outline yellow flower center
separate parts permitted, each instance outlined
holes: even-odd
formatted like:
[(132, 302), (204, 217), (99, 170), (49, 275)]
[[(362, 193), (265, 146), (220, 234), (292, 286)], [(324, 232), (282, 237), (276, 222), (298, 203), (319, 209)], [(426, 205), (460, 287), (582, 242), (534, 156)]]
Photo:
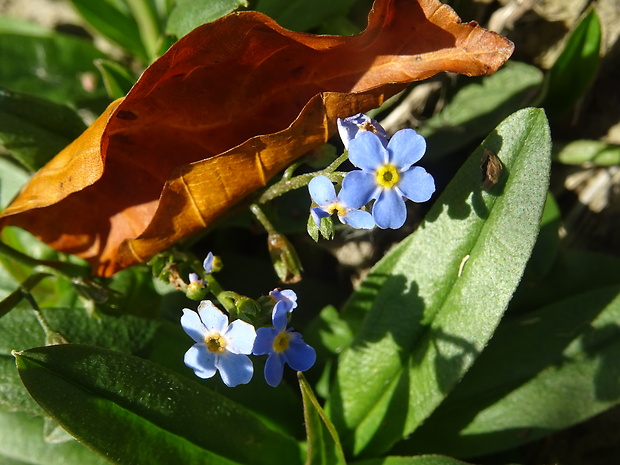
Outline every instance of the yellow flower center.
[(377, 170), (376, 175), (376, 181), (378, 185), (384, 188), (389, 189), (396, 185), (400, 179), (399, 173), (396, 167), (392, 165), (385, 165)]
[(276, 353), (280, 353), (286, 350), (289, 346), (289, 336), (288, 332), (284, 331), (277, 335), (274, 339), (273, 344), (273, 348)]
[(225, 349), (226, 343), (222, 336), (218, 334), (210, 334), (205, 337), (204, 341), (207, 348), (210, 352), (218, 353), (222, 353)]
[(326, 207), (326, 212), (331, 215), (331, 214), (336, 213), (340, 216), (346, 215), (347, 211), (347, 210), (344, 205), (338, 202), (334, 202)]

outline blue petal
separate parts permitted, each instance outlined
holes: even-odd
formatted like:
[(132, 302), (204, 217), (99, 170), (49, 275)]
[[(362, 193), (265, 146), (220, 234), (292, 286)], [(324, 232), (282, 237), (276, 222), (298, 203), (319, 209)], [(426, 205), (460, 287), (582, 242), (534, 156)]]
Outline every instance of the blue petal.
[(339, 217), (342, 222), (346, 224), (355, 228), (362, 229), (371, 229), (375, 227), (375, 222), (373, 216), (369, 212), (361, 210), (351, 210), (346, 213), (348, 214)]
[(190, 309), (183, 309), (183, 314), (181, 318), (181, 324), (185, 332), (196, 342), (204, 342), (204, 336), (208, 333), (198, 314)]
[(256, 331), (256, 337), (252, 351), (253, 355), (261, 355), (270, 354), (273, 350), (273, 342), (275, 338), (279, 333), (278, 331), (272, 328), (262, 327)]
[(283, 373), (285, 358), (280, 354), (272, 353), (268, 358), (265, 365), (264, 374), (266, 382), (271, 386), (274, 387), (278, 386), (281, 381)]
[(206, 273), (209, 274), (212, 272), (213, 268), (214, 258), (215, 258), (212, 252), (209, 252), (203, 262), (203, 267)]
[(367, 204), (374, 196), (377, 188), (374, 175), (370, 173), (359, 170), (355, 170), (348, 173), (343, 180), (343, 186), (339, 194), (340, 199), (343, 205), (349, 209), (357, 209)]
[(314, 221), (317, 226), (320, 226), (321, 220), (323, 218), (332, 216), (320, 207), (313, 207), (311, 210), (311, 215)]
[(387, 228), (398, 229), (404, 224), (407, 214), (405, 203), (402, 197), (396, 189), (389, 189), (382, 192), (373, 206), (372, 213), (377, 225), (378, 226), (383, 229)]
[(256, 336), (256, 332), (254, 326), (242, 320), (238, 319), (230, 324), (224, 335), (227, 344), (226, 349), (235, 354), (251, 354)]
[(375, 120), (361, 113), (342, 119), (338, 118), (337, 121), (338, 131), (341, 139), (346, 149), (348, 149), (349, 142), (355, 138), (360, 133), (369, 129), (363, 129), (364, 126), (371, 125), (374, 129), (382, 141), (383, 145), (387, 145), (387, 134), (384, 128)]
[(387, 147), (389, 154), (391, 163), (402, 171), (406, 170), (423, 157), (426, 149), (426, 140), (413, 129), (402, 129), (394, 134), (390, 140)]
[(194, 370), (194, 373), (199, 377), (204, 379), (213, 377), (217, 369), (216, 370), (215, 362), (216, 356), (208, 350), (204, 344), (195, 344), (185, 353), (184, 360), (185, 365)]
[(284, 331), (287, 325), (287, 318), (288, 308), (285, 302), (279, 300), (275, 305), (272, 312), (272, 322), (275, 329), (278, 333)]
[(253, 366), (251, 360), (246, 355), (236, 354), (226, 352), (217, 357), (215, 364), (219, 370), (223, 381), (228, 387), (234, 387), (240, 384), (247, 384), (251, 379), (253, 375)]
[(375, 171), (380, 166), (388, 162), (388, 153), (386, 149), (382, 144), (380, 138), (372, 132), (367, 131), (361, 133), (349, 143), (349, 159), (355, 166), (368, 171)]
[(429, 200), (435, 191), (435, 185), (433, 176), (428, 173), (424, 168), (416, 166), (402, 173), (398, 187), (406, 197), (415, 202), (424, 202)]
[(209, 332), (214, 332), (221, 334), (225, 331), (228, 325), (228, 317), (210, 301), (205, 300), (200, 302), (198, 308), (198, 312), (203, 323)]
[(320, 175), (313, 178), (308, 185), (310, 194), (313, 201), (320, 206), (326, 206), (336, 201), (336, 194), (335, 189), (331, 181), (326, 176)]
[(291, 339), (289, 347), (284, 353), (288, 364), (294, 371), (305, 371), (314, 365), (316, 358), (316, 353), (314, 349), (303, 341), (301, 337), (293, 339)]
[(296, 293), (292, 290), (288, 289), (281, 290), (277, 288), (270, 292), (270, 296), (274, 298), (277, 301), (285, 301), (287, 304), (288, 312), (290, 312), (297, 307), (297, 297)]

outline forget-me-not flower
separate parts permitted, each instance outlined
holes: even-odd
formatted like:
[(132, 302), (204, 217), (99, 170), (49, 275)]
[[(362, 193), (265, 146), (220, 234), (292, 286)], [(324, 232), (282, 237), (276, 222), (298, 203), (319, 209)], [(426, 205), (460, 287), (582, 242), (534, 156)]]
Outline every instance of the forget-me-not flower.
[(416, 202), (428, 201), (435, 190), (434, 179), (424, 168), (412, 165), (422, 158), (426, 149), (426, 140), (413, 129), (404, 129), (395, 133), (385, 147), (380, 137), (369, 131), (358, 134), (349, 144), (349, 160), (360, 169), (349, 172), (344, 179), (340, 197), (346, 198), (348, 208), (360, 208), (371, 200), (377, 199), (372, 208), (372, 214), (377, 225), (381, 228), (399, 228), (404, 224), (407, 214), (404, 197)]
[[(355, 228), (367, 229), (371, 229), (375, 226), (375, 222), (372, 216), (369, 212), (359, 209), (363, 204), (358, 205), (352, 209), (348, 195), (356, 192), (341, 190), (340, 195), (336, 195), (335, 189), (331, 181), (326, 176), (320, 175), (313, 178), (308, 185), (312, 200), (319, 206), (311, 208), (311, 215), (317, 226), (320, 226), (321, 219), (330, 216), (335, 212), (342, 223), (347, 224)], [(351, 200), (356, 201), (355, 197)]]
[(180, 320), (184, 331), (196, 342), (185, 354), (184, 361), (187, 366), (193, 369), (196, 375), (201, 378), (212, 378), (219, 369), (223, 382), (230, 387), (248, 383), (253, 375), (253, 366), (251, 360), (247, 357), (252, 351), (256, 336), (255, 328), (248, 323), (238, 319), (229, 324), (227, 316), (210, 301), (204, 300), (198, 305), (198, 313), (186, 308)]
[(274, 305), (278, 302), (283, 301), (289, 313), (293, 311), (297, 306), (297, 297), (296, 293), (292, 290), (286, 289), (282, 290), (278, 288), (271, 290), (269, 294), (275, 301)]
[(314, 349), (303, 341), (302, 335), (287, 328), (287, 321), (288, 305), (286, 301), (278, 301), (273, 308), (272, 317), (273, 328), (263, 327), (258, 329), (252, 352), (255, 355), (268, 355), (264, 370), (265, 380), (271, 386), (276, 387), (281, 381), (285, 364), (289, 365), (294, 371), (306, 371), (316, 362), (316, 354)]
[(387, 133), (383, 127), (375, 120), (362, 113), (357, 114), (343, 119), (338, 118), (337, 123), (339, 135), (346, 149), (349, 147), (349, 142), (355, 138), (359, 134), (365, 131), (369, 131), (375, 133), (381, 140), (384, 146), (387, 146), (388, 140)]

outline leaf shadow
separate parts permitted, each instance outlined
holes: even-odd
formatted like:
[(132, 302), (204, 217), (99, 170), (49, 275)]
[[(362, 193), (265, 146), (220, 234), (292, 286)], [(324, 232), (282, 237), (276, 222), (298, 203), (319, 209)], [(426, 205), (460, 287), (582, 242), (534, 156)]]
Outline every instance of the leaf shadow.
[[(494, 129), (484, 141), (465, 162), (456, 174), (447, 189), (426, 216), (425, 221), (434, 222), (447, 208), (447, 214), (451, 219), (464, 220), (473, 212), (481, 219), (487, 219), (490, 213), (489, 203), (493, 203), (497, 198), (503, 194), (509, 174), (509, 169), (501, 159), (501, 151), (503, 144), (503, 137)], [(482, 188), (487, 175), (487, 170), (484, 160), (486, 149), (496, 155), (501, 167), (497, 182), (487, 189)], [(489, 194), (486, 198), (492, 200), (485, 200), (483, 190)]]

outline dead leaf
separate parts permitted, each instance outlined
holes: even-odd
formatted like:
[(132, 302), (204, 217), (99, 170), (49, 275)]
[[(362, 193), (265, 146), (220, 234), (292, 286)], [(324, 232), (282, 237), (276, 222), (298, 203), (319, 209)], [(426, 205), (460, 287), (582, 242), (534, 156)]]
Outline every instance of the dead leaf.
[(470, 75), (493, 74), (508, 58), (514, 49), (511, 42), (472, 23), (462, 24), (452, 9), (435, 0), (375, 0), (366, 31), (353, 37), (321, 36), (291, 32), (278, 26), (273, 20), (257, 12), (236, 13), (200, 27), (178, 41), (167, 53), (150, 66), (125, 98), (115, 103), (83, 134), (40, 171), (1, 216), (0, 225), (12, 224), (25, 228), (56, 249), (82, 256), (91, 263), (96, 274), (106, 276), (144, 260), (208, 225), (303, 154), (324, 143), (335, 131), (335, 119), (374, 108), (412, 82), (446, 71)]

